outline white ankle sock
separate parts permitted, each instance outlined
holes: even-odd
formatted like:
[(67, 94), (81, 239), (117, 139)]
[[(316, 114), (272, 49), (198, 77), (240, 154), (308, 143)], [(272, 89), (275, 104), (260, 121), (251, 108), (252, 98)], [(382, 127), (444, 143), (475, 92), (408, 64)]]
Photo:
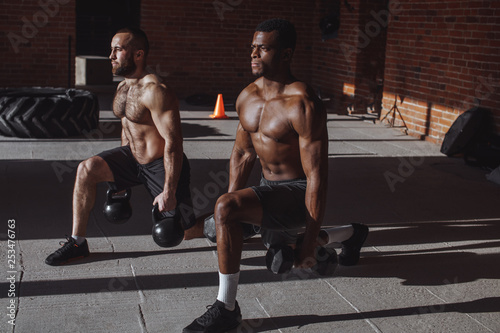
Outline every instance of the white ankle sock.
[(87, 238), (83, 237), (74, 235), (72, 235), (72, 237), (75, 241), (77, 245), (81, 245), (85, 240)]
[(217, 299), (225, 304), (225, 308), (230, 311), (234, 311), (236, 299), (237, 290), (239, 279), (240, 272), (232, 274), (222, 274), (219, 270), (219, 289)]
[(349, 239), (353, 234), (354, 230), (352, 226), (353, 225), (345, 225), (347, 226), (342, 226), (333, 228), (323, 229), (328, 235), (329, 239), (327, 243), (329, 244), (334, 243), (340, 243)]

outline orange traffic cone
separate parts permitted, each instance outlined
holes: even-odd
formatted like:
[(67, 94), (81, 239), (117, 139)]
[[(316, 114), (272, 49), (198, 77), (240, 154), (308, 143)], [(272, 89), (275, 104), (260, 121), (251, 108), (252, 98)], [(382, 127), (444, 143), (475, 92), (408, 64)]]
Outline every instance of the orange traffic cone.
[(218, 95), (215, 107), (214, 112), (210, 117), (214, 119), (226, 119), (229, 117), (225, 115), (225, 111), (224, 106), (222, 94), (218, 94)]

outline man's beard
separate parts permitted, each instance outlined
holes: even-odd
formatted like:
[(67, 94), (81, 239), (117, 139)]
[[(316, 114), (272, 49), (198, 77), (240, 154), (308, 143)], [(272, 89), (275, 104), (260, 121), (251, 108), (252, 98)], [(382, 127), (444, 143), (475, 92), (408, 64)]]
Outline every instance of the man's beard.
[(137, 67), (135, 63), (132, 61), (127, 61), (127, 62), (114, 70), (113, 74), (120, 76), (124, 76), (124, 77), (133, 73), (134, 73)]

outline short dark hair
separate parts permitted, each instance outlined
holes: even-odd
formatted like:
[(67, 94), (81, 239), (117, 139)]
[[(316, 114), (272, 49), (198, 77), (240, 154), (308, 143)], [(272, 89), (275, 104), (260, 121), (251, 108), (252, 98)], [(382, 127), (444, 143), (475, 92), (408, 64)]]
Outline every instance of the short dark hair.
[(138, 28), (132, 27), (127, 27), (121, 29), (117, 31), (117, 35), (119, 33), (130, 33), (132, 36), (130, 43), (136, 50), (143, 50), (145, 54), (145, 56), (147, 56), (149, 51), (149, 42), (147, 36), (144, 31)]
[(259, 24), (256, 28), (255, 32), (268, 32), (277, 31), (277, 39), (279, 43), (282, 48), (290, 48), (295, 51), (297, 37), (296, 32), (294, 25), (290, 22), (284, 19), (274, 18), (265, 21)]

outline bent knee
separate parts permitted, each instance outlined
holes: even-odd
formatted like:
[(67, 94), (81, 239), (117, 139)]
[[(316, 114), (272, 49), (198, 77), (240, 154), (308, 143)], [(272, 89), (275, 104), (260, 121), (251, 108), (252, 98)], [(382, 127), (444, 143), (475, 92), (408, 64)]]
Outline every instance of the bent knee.
[(81, 179), (92, 180), (97, 182), (106, 181), (112, 181), (111, 171), (109, 167), (105, 161), (101, 158), (97, 156), (94, 156), (90, 158), (81, 162), (78, 167), (77, 174), (77, 178)]
[(235, 210), (237, 210), (239, 206), (238, 203), (238, 199), (235, 195), (230, 193), (227, 193), (218, 198), (215, 207), (214, 212), (216, 223), (227, 223), (231, 220), (231, 216), (234, 215)]

